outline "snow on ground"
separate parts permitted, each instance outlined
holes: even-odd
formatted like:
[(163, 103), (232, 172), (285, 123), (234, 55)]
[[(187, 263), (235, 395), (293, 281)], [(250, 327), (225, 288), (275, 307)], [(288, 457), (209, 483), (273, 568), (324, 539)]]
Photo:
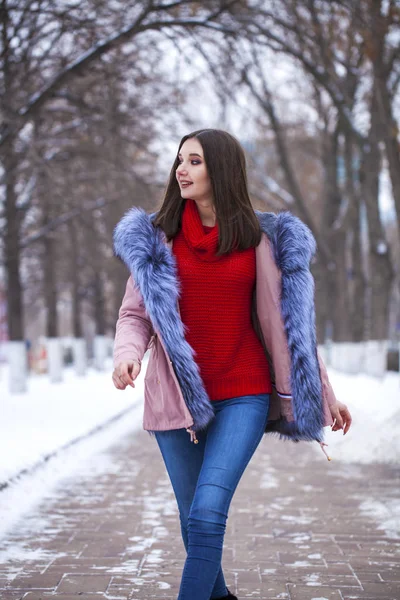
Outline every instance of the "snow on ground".
[(370, 517), (378, 523), (378, 528), (384, 530), (386, 536), (398, 539), (400, 539), (400, 502), (399, 497), (391, 499), (386, 499), (383, 503), (381, 498), (368, 498), (362, 501), (359, 508), (365, 515)]
[[(400, 465), (400, 374), (388, 371), (382, 379), (362, 374), (351, 376), (329, 369), (329, 377), (337, 398), (348, 406), (352, 417), (352, 423), (350, 429), (345, 436), (342, 431), (331, 431), (331, 427), (324, 427), (325, 441), (328, 445), (326, 449), (332, 460), (339, 460), (351, 463), (359, 462), (364, 464), (376, 462), (396, 464)], [(320, 448), (315, 444), (316, 452), (322, 455)]]
[(108, 361), (103, 372), (90, 369), (86, 377), (78, 377), (71, 368), (65, 369), (63, 382), (58, 384), (50, 384), (46, 375), (30, 376), (27, 394), (12, 395), (8, 392), (7, 369), (3, 366), (0, 376), (1, 417), (0, 422), (0, 456), (3, 457), (0, 464), (0, 486), (26, 469), (42, 461), (48, 456), (106, 422), (130, 409), (135, 402), (143, 403), (144, 383), (144, 376), (147, 365), (147, 356), (133, 388), (129, 387), (122, 391), (115, 388), (111, 380), (112, 364)]
[(90, 368), (86, 377), (78, 377), (71, 368), (65, 369), (63, 383), (51, 384), (45, 375), (30, 377), (27, 394), (12, 395), (8, 392), (7, 369), (3, 364), (0, 371), (1, 416), (0, 421), (0, 479), (0, 539), (17, 524), (21, 525), (22, 517), (31, 512), (47, 497), (53, 497), (60, 480), (84, 470), (93, 473), (101, 473), (113, 468), (106, 450), (115, 443), (129, 443), (129, 437), (142, 427), (144, 388), (144, 377), (147, 367), (148, 353), (142, 363), (142, 368), (133, 388), (129, 387), (122, 391), (115, 388), (111, 380), (112, 360), (107, 361), (103, 373)]
[[(29, 523), (32, 532), (42, 529), (39, 522), (42, 517), (34, 509), (47, 499), (52, 499), (58, 495), (57, 487), (62, 480), (80, 475), (87, 477), (101, 476), (107, 473), (114, 472), (117, 467), (113, 462), (109, 449), (117, 443), (121, 445), (130, 443), (130, 438), (142, 425), (142, 403), (138, 402), (118, 420), (114, 420), (110, 425), (72, 445), (55, 455), (49, 461), (42, 463), (40, 467), (14, 481), (0, 492), (0, 541), (6, 533), (17, 527), (20, 532), (24, 529), (26, 516), (30, 514)], [(8, 546), (4, 554), (0, 550), (0, 564), (5, 560), (16, 557), (12, 555), (13, 547)], [(29, 531), (27, 530), (25, 539), (29, 539)], [(22, 553), (15, 548), (19, 558)]]
[[(52, 497), (60, 480), (85, 468), (100, 472), (113, 468), (106, 450), (115, 443), (125, 443), (142, 427), (144, 380), (147, 363), (146, 357), (134, 389), (128, 388), (123, 392), (115, 389), (111, 380), (111, 362), (104, 372), (89, 371), (85, 378), (76, 377), (72, 369), (65, 369), (63, 384), (50, 384), (46, 376), (31, 376), (28, 394), (11, 396), (7, 390), (6, 368), (0, 371), (1, 417), (0, 422), (0, 481), (9, 485), (0, 491), (0, 538), (47, 496)], [(364, 375), (350, 376), (329, 369), (330, 378), (338, 399), (347, 404), (354, 419), (349, 432), (344, 437), (341, 431), (331, 432), (329, 427), (324, 429), (328, 453), (332, 459), (347, 462), (347, 469), (357, 469), (357, 463), (387, 462), (399, 465), (400, 461), (400, 378), (398, 374), (388, 372), (382, 380)], [(385, 530), (399, 531), (400, 516), (399, 501), (395, 499), (393, 506), (379, 505), (379, 499), (369, 498), (359, 508), (376, 520)], [(320, 460), (326, 460), (316, 443), (314, 447)], [(32, 471), (18, 476), (25, 469)]]

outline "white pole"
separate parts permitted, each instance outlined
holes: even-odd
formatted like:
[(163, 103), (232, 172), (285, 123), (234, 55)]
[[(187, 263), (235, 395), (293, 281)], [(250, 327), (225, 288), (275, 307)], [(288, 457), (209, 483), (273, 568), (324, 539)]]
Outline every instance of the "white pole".
[(86, 344), (85, 339), (81, 338), (75, 338), (73, 341), (73, 356), (75, 371), (78, 376), (84, 376), (86, 373), (87, 365), (87, 361)]
[(48, 354), (48, 371), (51, 384), (52, 383), (58, 383), (62, 381), (63, 377), (62, 373), (63, 365), (63, 354), (61, 340), (58, 338), (47, 338), (46, 342)]
[(106, 336), (97, 335), (94, 339), (94, 365), (97, 370), (102, 371), (104, 370), (105, 366), (104, 364), (107, 357), (108, 345)]
[(25, 393), (27, 390), (27, 379), (28, 375), (27, 354), (25, 343), (24, 341), (9, 341), (7, 343), (9, 370), (9, 391), (14, 394)]
[(363, 372), (364, 356), (365, 342), (358, 342), (354, 343), (349, 343), (349, 349), (348, 374), (358, 374)]
[(386, 371), (387, 353), (387, 340), (368, 340), (365, 345), (365, 351), (364, 372), (375, 377), (383, 377)]

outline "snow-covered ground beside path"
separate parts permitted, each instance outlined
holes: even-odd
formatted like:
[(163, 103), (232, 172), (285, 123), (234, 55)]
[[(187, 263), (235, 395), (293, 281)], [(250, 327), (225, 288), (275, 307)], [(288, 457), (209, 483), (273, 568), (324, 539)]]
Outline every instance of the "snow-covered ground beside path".
[[(7, 378), (8, 374), (4, 364), (0, 372), (0, 466), (0, 486), (20, 473), (23, 469), (29, 469), (55, 452), (131, 408), (139, 402), (143, 403), (144, 376), (148, 361), (143, 362), (141, 372), (135, 383), (135, 388), (129, 387), (123, 391), (115, 389), (111, 380), (112, 366), (111, 360), (106, 365), (105, 371), (101, 372), (90, 369), (86, 377), (78, 377), (72, 368), (65, 369), (63, 383), (51, 384), (46, 375), (32, 376), (29, 380), (29, 390), (26, 394), (12, 395), (8, 392)], [(133, 429), (138, 424), (132, 423)]]
[[(51, 497), (55, 492), (58, 482), (84, 468), (97, 472), (111, 468), (107, 450), (115, 443), (128, 443), (129, 437), (142, 427), (144, 380), (147, 363), (146, 358), (134, 389), (128, 388), (123, 392), (114, 389), (111, 379), (111, 364), (102, 374), (91, 369), (85, 378), (76, 377), (72, 369), (65, 370), (63, 384), (50, 384), (45, 376), (32, 377), (29, 384), (29, 393), (12, 397), (8, 392), (5, 368), (0, 373), (1, 416), (0, 421), (0, 482), (12, 482), (0, 492), (0, 538), (46, 497)], [(325, 428), (327, 449), (334, 461), (343, 461), (350, 464), (343, 470), (357, 468), (349, 463), (389, 462), (400, 465), (400, 376), (390, 372), (381, 380), (362, 375), (352, 377), (330, 370), (330, 379), (339, 399), (348, 405), (353, 417), (353, 423), (348, 435)], [(384, 526), (399, 531), (400, 500), (393, 499), (393, 506), (382, 505), (377, 498), (368, 498), (366, 506), (360, 506)], [(24, 469), (28, 470), (41, 461), (44, 466), (20, 477), (14, 477)], [(316, 442), (314, 446), (319, 461), (327, 461)], [(45, 462), (45, 457), (50, 455), (51, 459)], [(86, 435), (99, 428), (93, 435)]]
[[(142, 408), (141, 403), (135, 403), (132, 408), (118, 419), (111, 422), (105, 427), (57, 453), (48, 461), (43, 463), (39, 468), (27, 473), (0, 491), (0, 566), (4, 560), (15, 557), (12, 546), (7, 545), (7, 552), (2, 554), (2, 539), (7, 537), (8, 532), (25, 527), (27, 517), (33, 532), (41, 528), (40, 517), (36, 508), (43, 503), (56, 497), (63, 482), (70, 478), (74, 480), (82, 474), (87, 477), (95, 478), (114, 471), (115, 467), (112, 457), (111, 448), (117, 444), (119, 448), (128, 447), (132, 436), (141, 428)], [(29, 540), (29, 530), (26, 534)], [(17, 552), (19, 559), (21, 554)]]
[[(330, 379), (337, 398), (346, 404), (351, 412), (352, 424), (347, 434), (343, 436), (342, 430), (334, 432), (328, 427), (324, 428), (327, 453), (335, 460), (339, 460), (350, 463), (357, 462), (366, 464), (376, 462), (400, 465), (400, 374), (392, 372), (387, 372), (384, 378), (380, 379), (362, 374), (351, 376), (328, 369)], [(315, 444), (316, 451), (323, 456), (318, 444)]]

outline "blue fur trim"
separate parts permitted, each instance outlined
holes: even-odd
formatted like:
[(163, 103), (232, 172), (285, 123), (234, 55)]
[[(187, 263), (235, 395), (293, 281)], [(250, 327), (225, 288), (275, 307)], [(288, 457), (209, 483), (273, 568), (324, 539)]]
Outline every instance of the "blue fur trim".
[[(277, 215), (255, 210), (261, 228), (271, 241), (275, 260), (282, 274), (281, 307), (291, 360), (292, 405), (295, 422), (291, 424), (282, 419), (267, 424), (266, 433), (280, 434), (281, 439), (304, 440), (322, 439), (323, 429), (322, 389), (317, 354), (314, 305), (314, 282), (308, 266), (316, 248), (315, 240), (307, 226), (289, 212), (283, 212)], [(134, 281), (142, 295), (146, 310), (155, 328), (159, 332), (171, 359), (187, 406), (194, 419), (193, 429), (197, 431), (205, 428), (214, 416), (214, 411), (201, 379), (198, 367), (194, 359), (194, 351), (184, 338), (184, 326), (179, 316), (178, 305), (180, 290), (175, 257), (165, 242), (165, 236), (162, 231), (153, 227), (152, 222), (157, 213), (149, 215), (141, 208), (131, 208), (118, 224), (114, 233), (114, 247), (116, 255), (124, 261), (131, 272)]]
[(193, 430), (197, 431), (205, 428), (216, 415), (203, 385), (198, 366), (194, 359), (194, 351), (184, 337), (184, 326), (177, 309), (180, 290), (175, 257), (165, 243), (165, 234), (158, 228), (154, 228), (146, 212), (140, 208), (132, 208), (120, 221), (114, 231), (114, 251), (125, 262), (132, 274), (133, 280), (140, 291), (148, 314), (154, 327), (160, 334), (172, 362), (188, 409), (194, 420)]
[(309, 268), (310, 261), (316, 250), (315, 240), (309, 228), (296, 217), (286, 212), (278, 215), (276, 228), (273, 240), (275, 259), (282, 275), (281, 284), (281, 309), (291, 357), (291, 381), (293, 414), (298, 433), (304, 439), (320, 439), (323, 426), (322, 389), (317, 352), (314, 300), (314, 281)]

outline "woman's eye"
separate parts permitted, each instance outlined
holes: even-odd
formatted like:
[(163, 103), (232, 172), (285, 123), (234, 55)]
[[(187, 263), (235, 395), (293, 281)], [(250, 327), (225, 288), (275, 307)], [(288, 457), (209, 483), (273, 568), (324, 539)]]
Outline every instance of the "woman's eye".
[[(192, 165), (195, 164), (201, 164), (201, 161), (196, 159), (194, 159), (190, 161)], [(182, 164), (183, 161), (179, 159), (178, 160), (178, 164)]]

